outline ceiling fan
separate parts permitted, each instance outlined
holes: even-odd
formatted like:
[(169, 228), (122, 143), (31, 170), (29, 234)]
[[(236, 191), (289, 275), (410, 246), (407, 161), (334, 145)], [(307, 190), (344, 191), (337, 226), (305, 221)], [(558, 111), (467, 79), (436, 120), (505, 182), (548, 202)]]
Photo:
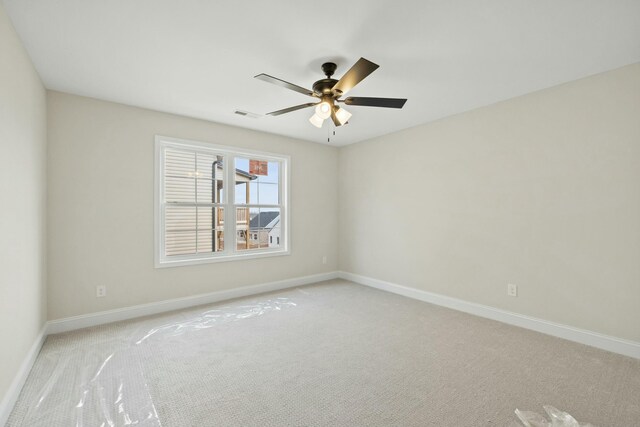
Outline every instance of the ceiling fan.
[(318, 102), (311, 102), (267, 113), (267, 115), (276, 116), (306, 108), (315, 106), (315, 113), (309, 120), (314, 126), (321, 128), (325, 120), (331, 117), (335, 126), (341, 126), (347, 123), (352, 114), (343, 108), (339, 107), (336, 103), (343, 103), (347, 105), (376, 107), (393, 108), (401, 109), (408, 99), (392, 98), (354, 97), (340, 98), (380, 66), (364, 58), (360, 58), (338, 81), (330, 77), (335, 73), (337, 65), (331, 62), (323, 63), (322, 70), (327, 77), (315, 82), (310, 90), (263, 73), (255, 76), (256, 78), (318, 99)]

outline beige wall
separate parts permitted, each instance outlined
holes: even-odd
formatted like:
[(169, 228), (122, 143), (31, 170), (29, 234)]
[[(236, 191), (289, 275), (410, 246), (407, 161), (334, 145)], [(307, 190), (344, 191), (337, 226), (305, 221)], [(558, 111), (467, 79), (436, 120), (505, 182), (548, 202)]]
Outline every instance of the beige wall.
[(0, 336), (0, 401), (4, 397), (17, 371), (37, 337), (46, 319), (45, 268), (45, 209), (46, 198), (45, 175), (46, 145), (46, 93), (40, 80), (10, 23), (3, 7), (0, 2)]
[[(340, 149), (339, 162), (340, 266), (342, 270), (640, 342), (640, 63)], [(507, 282), (519, 285), (519, 297), (512, 298), (506, 295)]]
[[(49, 180), (48, 286), (49, 318), (55, 319), (243, 286), (333, 271), (337, 268), (337, 148), (263, 133), (66, 94), (48, 92)], [(154, 138), (156, 134), (291, 155), (291, 255), (249, 260), (154, 269)], [(96, 285), (107, 285), (107, 297), (95, 298)], [(322, 265), (322, 255), (328, 255), (328, 264)]]

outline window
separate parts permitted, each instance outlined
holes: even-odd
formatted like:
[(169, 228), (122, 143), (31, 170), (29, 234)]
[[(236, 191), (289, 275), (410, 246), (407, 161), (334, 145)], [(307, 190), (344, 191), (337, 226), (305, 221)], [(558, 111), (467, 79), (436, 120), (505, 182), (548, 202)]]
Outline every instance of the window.
[[(288, 254), (288, 214), (287, 210), (289, 157), (285, 156), (158, 136), (156, 140), (156, 217), (156, 233), (155, 258), (157, 267), (170, 266)], [(275, 245), (272, 236), (277, 236)]]

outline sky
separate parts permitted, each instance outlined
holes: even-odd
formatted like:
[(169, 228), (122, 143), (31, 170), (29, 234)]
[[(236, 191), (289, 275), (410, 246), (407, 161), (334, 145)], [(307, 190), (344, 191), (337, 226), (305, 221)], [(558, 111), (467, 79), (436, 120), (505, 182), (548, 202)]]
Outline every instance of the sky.
[[(249, 204), (262, 204), (275, 205), (279, 204), (278, 195), (279, 167), (279, 162), (268, 162), (268, 175), (258, 175), (258, 178), (250, 182), (250, 197)], [(247, 204), (246, 197), (245, 183), (236, 185), (235, 200), (235, 204)], [(236, 168), (247, 172), (249, 171), (249, 159), (245, 158), (236, 158)]]

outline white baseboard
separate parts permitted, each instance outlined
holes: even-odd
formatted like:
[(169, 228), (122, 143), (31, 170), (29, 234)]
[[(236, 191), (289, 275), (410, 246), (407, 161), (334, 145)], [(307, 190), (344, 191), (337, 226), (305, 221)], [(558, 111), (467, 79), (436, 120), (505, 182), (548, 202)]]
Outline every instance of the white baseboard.
[(640, 343), (573, 327), (495, 308), (417, 289), (347, 272), (339, 272), (339, 277), (360, 284), (441, 306), (521, 327), (616, 353), (640, 359)]
[(46, 323), (39, 333), (18, 370), (14, 378), (0, 404), (0, 426), (5, 425), (24, 385), (34, 363), (46, 338)]
[(340, 278), (371, 287), (464, 312), (495, 320), (628, 356), (640, 359), (640, 343), (609, 336), (503, 310), (392, 283), (346, 272), (330, 272), (249, 286), (119, 309), (55, 320), (47, 322), (37, 337), (14, 378), (0, 405), (0, 426), (5, 424), (10, 414), (47, 335), (58, 333), (185, 308), (304, 285), (332, 279)]
[(242, 287), (219, 291), (198, 295), (117, 309), (55, 320), (47, 322), (47, 334), (54, 334), (74, 330), (145, 316), (201, 305), (278, 290), (334, 279), (338, 277), (338, 272), (325, 273)]

